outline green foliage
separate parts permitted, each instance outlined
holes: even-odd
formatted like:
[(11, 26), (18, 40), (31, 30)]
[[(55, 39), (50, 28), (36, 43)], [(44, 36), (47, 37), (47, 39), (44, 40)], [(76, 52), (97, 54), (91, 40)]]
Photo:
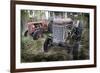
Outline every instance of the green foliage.
[(45, 18), (45, 12), (40, 10), (36, 10), (35, 12), (34, 10), (34, 15), (35, 21), (38, 21), (42, 19), (43, 18)]
[(28, 10), (21, 10), (21, 34), (25, 29), (25, 25), (29, 19), (29, 15)]
[(82, 21), (83, 19), (83, 30), (82, 34), (81, 43), (79, 43), (83, 46), (79, 49), (82, 49), (80, 50), (79, 59), (83, 59), (81, 60), (85, 59), (89, 59), (89, 28), (90, 30), (89, 25), (90, 25), (89, 20), (89, 13), (83, 13), (82, 16), (83, 16)]
[(68, 54), (66, 49), (63, 48), (58, 46), (54, 46), (50, 48), (49, 47), (49, 51), (45, 53), (45, 51), (44, 53), (42, 47), (43, 43), (43, 39), (33, 40), (33, 39), (29, 37), (25, 37), (23, 36), (21, 40), (22, 40), (21, 43), (21, 62), (33, 62), (48, 61), (58, 61), (69, 60), (70, 58), (70, 54)]
[(21, 10), (21, 16), (22, 18), (29, 17), (29, 15), (28, 10)]
[(63, 51), (59, 52), (60, 51), (50, 52), (51, 51), (47, 52), (49, 53), (39, 52), (33, 54), (25, 52), (22, 52), (21, 59), (22, 59), (21, 62), (36, 62), (49, 61), (58, 61), (69, 60), (69, 59), (68, 55), (69, 56), (66, 51), (66, 53), (63, 52), (65, 51), (61, 52)]

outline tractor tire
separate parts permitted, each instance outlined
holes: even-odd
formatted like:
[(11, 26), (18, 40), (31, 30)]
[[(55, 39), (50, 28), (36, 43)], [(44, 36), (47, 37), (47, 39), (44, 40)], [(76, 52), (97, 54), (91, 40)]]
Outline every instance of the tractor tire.
[(48, 52), (48, 48), (52, 45), (52, 38), (50, 37), (46, 39), (43, 46), (44, 48), (44, 52)]
[(41, 31), (37, 30), (32, 34), (33, 40), (37, 40), (39, 38), (40, 32)]
[(26, 38), (28, 34), (28, 30), (26, 30), (24, 34), (24, 35)]

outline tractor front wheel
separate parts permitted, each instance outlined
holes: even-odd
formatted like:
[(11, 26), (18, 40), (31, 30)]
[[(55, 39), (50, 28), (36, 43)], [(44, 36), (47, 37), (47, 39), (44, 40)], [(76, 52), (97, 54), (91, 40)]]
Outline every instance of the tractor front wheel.
[(37, 30), (32, 33), (33, 40), (37, 40), (40, 36), (41, 35), (41, 31), (39, 30)]
[(44, 52), (48, 52), (48, 48), (52, 45), (52, 39), (53, 38), (49, 37), (45, 40), (44, 45)]
[(26, 30), (24, 34), (24, 35), (26, 38), (28, 34), (28, 30)]

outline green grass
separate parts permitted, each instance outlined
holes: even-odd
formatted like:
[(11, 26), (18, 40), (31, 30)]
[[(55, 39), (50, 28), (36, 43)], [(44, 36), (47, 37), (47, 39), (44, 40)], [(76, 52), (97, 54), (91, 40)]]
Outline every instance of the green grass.
[(22, 47), (21, 45), (21, 62), (38, 62), (42, 61), (40, 62), (45, 61), (58, 61), (69, 60), (71, 58), (69, 54), (68, 54), (66, 49), (62, 48), (63, 47), (54, 46), (50, 48), (49, 48), (48, 52), (43, 52), (43, 48), (42, 47), (46, 37), (48, 36), (44, 35), (44, 38), (40, 38), (37, 40), (33, 40), (32, 37), (26, 37), (22, 36), (21, 43)]
[[(21, 43), (21, 62), (26, 62), (24, 63), (31, 62), (42, 62), (47, 61), (45, 62), (50, 61), (59, 61), (70, 60), (74, 60), (72, 58), (72, 54), (70, 54), (69, 55), (68, 50), (65, 49), (65, 48), (57, 46), (54, 46), (48, 49), (48, 52), (43, 52), (43, 48), (42, 47), (44, 42), (46, 38), (49, 34), (46, 33), (43, 38), (39, 38), (38, 40), (33, 40), (32, 37), (28, 37), (30, 36), (26, 37), (22, 36)], [(88, 34), (89, 34), (87, 30), (89, 29), (84, 29), (82, 36), (81, 44), (82, 46), (80, 49), (82, 50), (78, 53), (80, 53), (79, 56), (79, 60), (89, 59), (89, 42), (88, 37), (89, 39)]]

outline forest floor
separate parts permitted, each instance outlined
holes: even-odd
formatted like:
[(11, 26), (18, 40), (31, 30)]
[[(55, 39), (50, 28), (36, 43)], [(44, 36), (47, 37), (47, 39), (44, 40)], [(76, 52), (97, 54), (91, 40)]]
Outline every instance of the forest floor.
[[(48, 34), (47, 34), (45, 35), (43, 36), (45, 37), (40, 38), (37, 40), (33, 40), (33, 38), (29, 36), (27, 37), (22, 36), (21, 41), (21, 62), (26, 62), (24, 63), (31, 62), (43, 62), (47, 61), (45, 62), (50, 61), (60, 61), (69, 60), (73, 60), (73, 56), (72, 53), (68, 53), (68, 49), (65, 48), (67, 47), (53, 46), (48, 49), (48, 52), (44, 52), (43, 47), (44, 42), (47, 37)], [(89, 31), (84, 30), (83, 33), (82, 39), (80, 43), (80, 45), (81, 43), (83, 47), (79, 48), (81, 49), (79, 56), (79, 60), (88, 59), (89, 57), (89, 51), (88, 47), (89, 49), (88, 44), (88, 38), (85, 38), (87, 35), (88, 34), (87, 32)], [(86, 33), (87, 33), (86, 35), (85, 33)]]

